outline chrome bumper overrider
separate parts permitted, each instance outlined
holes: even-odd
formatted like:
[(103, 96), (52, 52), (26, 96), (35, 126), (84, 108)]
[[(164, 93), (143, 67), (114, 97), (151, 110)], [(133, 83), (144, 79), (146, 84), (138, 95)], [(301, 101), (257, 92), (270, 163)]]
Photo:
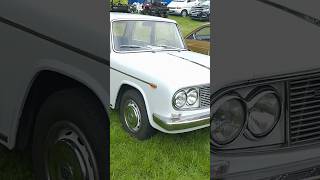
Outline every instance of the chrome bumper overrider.
[(159, 115), (155, 114), (153, 114), (153, 118), (154, 122), (160, 126), (162, 128), (168, 131), (171, 131), (180, 130), (198, 127), (203, 126), (209, 126), (210, 122), (210, 113), (208, 113), (204, 114), (191, 116), (188, 116), (176, 118), (173, 118), (163, 117)]

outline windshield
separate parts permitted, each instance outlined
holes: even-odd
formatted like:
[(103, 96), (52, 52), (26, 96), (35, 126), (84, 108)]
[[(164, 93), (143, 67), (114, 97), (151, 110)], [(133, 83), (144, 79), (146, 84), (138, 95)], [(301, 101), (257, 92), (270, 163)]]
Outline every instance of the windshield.
[(114, 49), (118, 51), (130, 51), (163, 50), (178, 50), (185, 49), (185, 46), (178, 29), (176, 24), (167, 22), (147, 21), (132, 21), (123, 20), (119, 21), (112, 22), (112, 32)]
[(205, 1), (200, 4), (203, 6), (210, 6), (210, 1)]

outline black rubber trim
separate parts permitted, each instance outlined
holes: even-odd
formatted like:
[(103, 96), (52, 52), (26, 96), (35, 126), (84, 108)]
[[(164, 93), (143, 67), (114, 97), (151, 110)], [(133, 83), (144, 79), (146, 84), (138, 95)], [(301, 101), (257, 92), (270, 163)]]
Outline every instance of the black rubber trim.
[(14, 22), (5, 18), (1, 17), (0, 18), (0, 22), (1, 22), (8, 25), (25, 32), (33, 35), (37, 37), (45, 40), (57, 45), (74, 52), (81, 55), (89, 58), (97, 62), (105, 65), (110, 66), (110, 62), (106, 59), (95, 55), (91, 53), (80, 49), (71, 45), (58, 40), (40, 33), (33, 30), (20, 24)]
[(290, 8), (274, 2), (267, 0), (256, 0), (266, 4), (278, 9), (282, 10), (297, 17), (302, 19), (306, 21), (319, 27), (320, 27), (320, 19), (318, 19), (309, 15), (302, 13), (298, 11), (294, 10)]
[(145, 83), (149, 85), (156, 85), (152, 83), (151, 83), (136, 77), (129, 74), (123, 72), (114, 68), (110, 67), (110, 69), (114, 70), (125, 75), (140, 81)]
[(8, 137), (5, 135), (0, 133), (0, 140), (5, 141), (3, 142), (8, 142)]

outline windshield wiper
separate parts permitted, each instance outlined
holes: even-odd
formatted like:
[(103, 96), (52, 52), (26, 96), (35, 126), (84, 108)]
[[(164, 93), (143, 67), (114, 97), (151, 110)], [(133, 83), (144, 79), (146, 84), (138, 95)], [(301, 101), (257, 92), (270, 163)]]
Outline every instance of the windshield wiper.
[(142, 46), (134, 45), (121, 45), (120, 48), (144, 48)]
[(149, 49), (153, 49), (151, 48), (146, 46), (132, 45), (120, 45), (120, 48), (124, 48), (135, 49), (144, 49), (142, 48)]

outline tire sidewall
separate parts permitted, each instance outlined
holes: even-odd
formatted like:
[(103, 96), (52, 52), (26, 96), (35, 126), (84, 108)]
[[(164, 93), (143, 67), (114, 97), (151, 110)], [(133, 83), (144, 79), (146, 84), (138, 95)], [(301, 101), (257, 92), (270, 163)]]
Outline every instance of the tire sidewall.
[(186, 10), (182, 10), (181, 13), (182, 18), (183, 17), (187, 17), (188, 16), (188, 12)]
[[(93, 163), (97, 165), (99, 174), (99, 179), (104, 179), (107, 175), (106, 167), (107, 141), (107, 119), (105, 123), (102, 122), (103, 115), (98, 111), (99, 107), (96, 105), (97, 111), (95, 112), (89, 112), (91, 111), (87, 105), (91, 104), (76, 96), (81, 94), (85, 96), (87, 95), (76, 90), (74, 91), (59, 92), (48, 98), (46, 102), (43, 105), (39, 113), (37, 118), (34, 132), (32, 152), (34, 168), (36, 179), (42, 180), (46, 178), (46, 167), (45, 163), (46, 159), (46, 152), (48, 143), (46, 139), (50, 136), (48, 133), (51, 128), (64, 121), (71, 123), (80, 130), (88, 142), (93, 153)], [(96, 112), (96, 116), (92, 114)]]
[[(123, 95), (121, 99), (120, 106), (120, 120), (123, 127), (130, 135), (137, 138), (141, 140), (146, 139), (152, 136), (154, 132), (154, 128), (150, 125), (146, 107), (143, 98), (141, 94), (135, 90), (127, 90)], [(134, 101), (137, 105), (139, 109), (141, 117), (140, 127), (138, 131), (136, 132), (131, 131), (127, 126), (126, 123), (124, 116), (124, 107), (127, 103), (127, 102), (131, 100)]]

